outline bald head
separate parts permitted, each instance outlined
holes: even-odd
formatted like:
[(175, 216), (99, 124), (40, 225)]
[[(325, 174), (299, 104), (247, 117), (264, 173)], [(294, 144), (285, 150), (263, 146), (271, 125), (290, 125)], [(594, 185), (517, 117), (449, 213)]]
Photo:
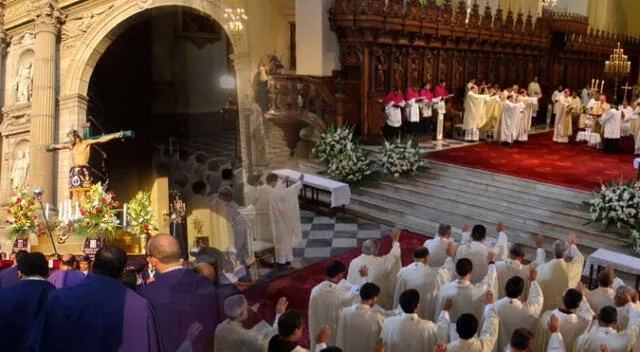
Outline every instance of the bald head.
[(379, 241), (371, 239), (369, 239), (364, 242), (362, 246), (362, 254), (369, 255), (376, 255), (378, 251), (379, 247)]
[(147, 253), (150, 257), (154, 258), (162, 264), (166, 265), (179, 263), (181, 259), (181, 250), (178, 241), (173, 237), (167, 234), (157, 234), (149, 240)]

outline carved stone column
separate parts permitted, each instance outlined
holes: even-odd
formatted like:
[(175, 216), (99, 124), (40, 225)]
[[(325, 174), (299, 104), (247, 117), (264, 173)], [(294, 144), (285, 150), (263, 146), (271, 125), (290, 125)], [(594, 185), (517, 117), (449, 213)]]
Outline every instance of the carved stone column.
[(54, 155), (45, 151), (45, 147), (53, 142), (55, 124), (56, 104), (56, 55), (58, 34), (64, 18), (54, 1), (33, 1), (32, 8), (35, 13), (35, 42), (34, 49), (35, 53), (33, 77), (32, 107), (30, 124), (32, 165), (29, 177), (29, 185), (36, 187), (42, 187), (44, 191), (43, 201), (51, 203), (54, 199), (53, 175)]

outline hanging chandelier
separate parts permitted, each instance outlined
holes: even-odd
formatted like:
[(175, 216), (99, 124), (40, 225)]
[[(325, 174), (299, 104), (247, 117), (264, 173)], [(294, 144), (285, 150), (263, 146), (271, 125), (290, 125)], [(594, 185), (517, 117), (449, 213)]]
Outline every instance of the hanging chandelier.
[(545, 9), (550, 10), (557, 6), (558, 0), (541, 0), (542, 7)]
[(621, 77), (626, 75), (630, 73), (631, 69), (631, 62), (627, 60), (628, 56), (624, 54), (624, 52), (621, 47), (620, 43), (617, 43), (617, 48), (613, 50), (613, 54), (611, 54), (609, 60), (605, 61), (604, 72), (609, 75), (617, 77)]
[(246, 16), (245, 9), (241, 8), (234, 9), (226, 8), (224, 17), (229, 22), (224, 26), (232, 32), (241, 32), (244, 28), (244, 22), (249, 18)]

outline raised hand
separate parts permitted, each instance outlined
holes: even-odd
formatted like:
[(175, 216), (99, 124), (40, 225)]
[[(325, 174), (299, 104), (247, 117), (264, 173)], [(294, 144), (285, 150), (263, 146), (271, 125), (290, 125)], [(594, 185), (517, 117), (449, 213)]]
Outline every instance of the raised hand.
[(442, 308), (443, 311), (450, 311), (453, 306), (453, 300), (449, 298), (443, 303)]
[(445, 341), (440, 341), (434, 348), (433, 352), (446, 352), (447, 348), (447, 345)]
[(530, 266), (529, 273), (529, 281), (536, 281), (537, 279), (537, 270), (534, 266)]
[(378, 338), (376, 342), (375, 348), (375, 352), (384, 352), (385, 348), (384, 350), (385, 345), (383, 340), (382, 338)]
[(488, 263), (495, 262), (497, 255), (495, 251), (491, 250), (489, 250), (487, 254), (487, 261)]
[(392, 239), (394, 242), (399, 241), (400, 235), (402, 230), (398, 227), (395, 227), (391, 235)]
[(610, 352), (610, 351), (607, 345), (603, 344), (601, 344), (600, 347), (600, 352)]
[(286, 310), (288, 306), (289, 302), (288, 301), (285, 297), (281, 297), (278, 301), (277, 303), (276, 310), (276, 314), (279, 315), (283, 314)]
[(323, 325), (325, 326), (322, 326), (319, 332), (316, 337), (316, 343), (318, 344), (325, 343), (325, 345), (328, 341), (330, 334), (330, 330), (328, 326), (327, 325)]
[(364, 265), (359, 268), (359, 273), (361, 277), (367, 277), (369, 271), (368, 266)]
[(583, 296), (583, 298), (586, 293), (586, 287), (584, 283), (583, 282), (579, 282), (576, 288)]
[(577, 243), (577, 236), (576, 234), (572, 234), (570, 235), (569, 244), (572, 245), (576, 245)]
[(544, 244), (544, 239), (545, 239), (543, 235), (539, 234), (537, 234), (535, 238), (536, 247), (539, 248), (543, 248)]
[(495, 301), (494, 295), (492, 291), (488, 290), (485, 297), (485, 302), (488, 306), (488, 304), (493, 304)]
[(505, 226), (503, 222), (501, 221), (499, 222), (498, 223), (496, 229), (498, 233), (503, 232), (505, 230)]
[(462, 232), (470, 232), (471, 230), (471, 229), (470, 225), (466, 224), (464, 224), (462, 228)]
[(560, 327), (559, 320), (555, 314), (552, 314), (548, 323), (548, 327), (551, 332), (554, 333), (559, 331), (560, 329)]

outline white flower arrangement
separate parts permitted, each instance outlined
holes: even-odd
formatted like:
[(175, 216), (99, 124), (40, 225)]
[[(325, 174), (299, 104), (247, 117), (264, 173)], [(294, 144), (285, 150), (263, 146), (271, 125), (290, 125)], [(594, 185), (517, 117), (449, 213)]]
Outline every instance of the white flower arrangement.
[(423, 158), (418, 147), (415, 147), (412, 140), (408, 139), (406, 143), (402, 142), (400, 138), (398, 138), (392, 142), (390, 142), (385, 140), (380, 150), (380, 161), (383, 172), (397, 177), (401, 175), (410, 173), (413, 174), (417, 172), (418, 168), (423, 165)]
[(371, 162), (364, 151), (359, 147), (361, 146), (353, 141), (353, 127), (346, 126), (337, 128), (331, 125), (322, 136), (313, 151), (318, 158), (327, 164), (327, 168), (326, 172), (328, 176), (335, 180), (347, 183), (352, 183), (360, 181), (372, 173)]
[(349, 149), (354, 147), (353, 138), (353, 127), (346, 126), (337, 128), (333, 125), (330, 125), (322, 135), (319, 142), (318, 142), (312, 152), (321, 160), (327, 163), (341, 154), (349, 151)]
[(589, 207), (591, 222), (603, 224), (607, 229), (613, 227), (622, 228), (627, 228), (632, 230), (631, 238), (633, 243), (633, 250), (636, 254), (640, 254), (640, 182), (635, 182), (631, 179), (627, 182), (616, 183), (612, 180), (608, 185), (603, 185), (598, 189), (594, 191), (594, 198), (586, 202)]

